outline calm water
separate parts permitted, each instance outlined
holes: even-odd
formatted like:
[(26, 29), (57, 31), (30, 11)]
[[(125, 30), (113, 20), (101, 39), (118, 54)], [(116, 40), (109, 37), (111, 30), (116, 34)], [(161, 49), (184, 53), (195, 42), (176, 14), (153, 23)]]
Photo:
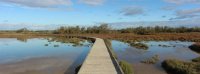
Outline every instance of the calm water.
[[(199, 56), (200, 56), (200, 55), (192, 51), (187, 47), (194, 43), (193, 42), (189, 42), (171, 41), (161, 41), (157, 42), (155, 41), (141, 42), (148, 45), (150, 49), (146, 50), (139, 49), (129, 46), (129, 44), (118, 41), (113, 40), (112, 42), (112, 46), (119, 59), (120, 60), (124, 60), (130, 63), (131, 63), (134, 68), (135, 74), (166, 74), (166, 72), (162, 69), (161, 64), (162, 61), (166, 59), (178, 59), (186, 61), (190, 61), (190, 60)], [(140, 61), (142, 61), (151, 57), (155, 55), (159, 55), (159, 59), (161, 59), (155, 64), (148, 64), (140, 63)], [(168, 47), (158, 46), (160, 45), (165, 45)]]
[(76, 45), (72, 43), (63, 43), (67, 41), (59, 42), (59, 40), (55, 41), (43, 38), (35, 38), (24, 40), (23, 39), (21, 40), (14, 38), (0, 38), (0, 74), (69, 74), (74, 73), (74, 68), (81, 64), (84, 60), (90, 48), (91, 44), (86, 40), (85, 40), (78, 42), (82, 45)]

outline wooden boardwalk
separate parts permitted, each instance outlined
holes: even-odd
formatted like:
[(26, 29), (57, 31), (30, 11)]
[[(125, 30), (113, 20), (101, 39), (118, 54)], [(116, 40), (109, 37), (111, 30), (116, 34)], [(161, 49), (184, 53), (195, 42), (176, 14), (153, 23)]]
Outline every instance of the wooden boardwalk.
[(96, 40), (94, 44), (93, 45), (93, 46), (88, 54), (88, 56), (86, 58), (79, 71), (78, 74), (118, 74), (118, 73), (113, 63), (107, 48), (103, 39), (97, 38), (96, 39)]

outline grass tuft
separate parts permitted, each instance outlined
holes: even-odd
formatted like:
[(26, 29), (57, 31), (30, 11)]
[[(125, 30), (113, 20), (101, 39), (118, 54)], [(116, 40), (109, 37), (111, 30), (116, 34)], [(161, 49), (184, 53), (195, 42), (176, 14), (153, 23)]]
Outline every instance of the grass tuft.
[(199, 57), (192, 59), (192, 62), (196, 62), (200, 63), (200, 57)]
[(133, 72), (133, 68), (130, 66), (132, 65), (125, 61), (120, 61), (119, 64), (121, 67), (124, 73), (125, 74), (135, 74)]
[(141, 61), (142, 63), (149, 64), (154, 64), (158, 62), (159, 60), (159, 55), (154, 55), (154, 56), (148, 59)]
[(138, 49), (141, 49), (148, 50), (149, 46), (148, 48), (148, 45), (141, 43), (130, 43), (130, 45)]

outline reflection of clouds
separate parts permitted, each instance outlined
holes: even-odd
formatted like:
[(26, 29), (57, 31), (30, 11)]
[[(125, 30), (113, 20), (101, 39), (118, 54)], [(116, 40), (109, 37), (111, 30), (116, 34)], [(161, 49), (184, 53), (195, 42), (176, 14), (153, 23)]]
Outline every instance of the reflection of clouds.
[(0, 45), (7, 45), (14, 42), (15, 40), (16, 42), (16, 38), (0, 38)]
[[(52, 69), (56, 71), (54, 72), (57, 72), (57, 69), (61, 70), (61, 68), (66, 68), (66, 69), (74, 62), (76, 58), (80, 58), (85, 57), (86, 54), (89, 49), (88, 47), (79, 47), (75, 48), (71, 46), (67, 46), (64, 44), (59, 43), (61, 42), (52, 42), (52, 44), (60, 44), (60, 47), (56, 48), (51, 47), (47, 47), (41, 46), (44, 43), (48, 43), (48, 41), (44, 39), (36, 38), (31, 39), (26, 43), (19, 42), (16, 38), (0, 38), (0, 46), (0, 50), (3, 49), (3, 51), (1, 51), (0, 60), (0, 74), (16, 74), (13, 72), (17, 72), (20, 71), (25, 73), (26, 74), (30, 74), (25, 72), (28, 71), (32, 71), (36, 72), (38, 71), (40, 72), (39, 68), (43, 71), (48, 69)], [(9, 46), (1, 47), (3, 46), (1, 43), (5, 43), (5, 42), (9, 44)], [(83, 43), (91, 44), (90, 42), (84, 41)], [(82, 54), (85, 56), (80, 56), (78, 55)], [(80, 62), (83, 60), (81, 59), (78, 61)], [(58, 74), (62, 74), (64, 73), (55, 73)], [(47, 56), (53, 56), (51, 57), (45, 57)], [(48, 73), (42, 73), (45, 74), (50, 74)], [(22, 74), (24, 73), (20, 73), (18, 74)], [(41, 73), (37, 73), (35, 74), (39, 74)], [(31, 48), (29, 47), (30, 45), (31, 47)], [(17, 51), (15, 50), (16, 48), (17, 50)], [(8, 72), (12, 71), (11, 72), (11, 73)], [(57, 67), (59, 68), (55, 68), (56, 67)], [(68, 43), (67, 45), (69, 45)], [(7, 49), (9, 50), (6, 50)], [(21, 68), (22, 67), (24, 68)]]
[(47, 74), (49, 72), (47, 71), (53, 69), (53, 73), (58, 74), (63, 74), (65, 71), (70, 65), (73, 61), (74, 60), (60, 58), (56, 57), (43, 57), (41, 58), (35, 58), (29, 59), (19, 62), (7, 64), (0, 65), (0, 74), (14, 74), (21, 73), (19, 74), (33, 73), (38, 72), (40, 74), (42, 72)]
[(134, 63), (133, 67), (134, 65), (134, 72), (137, 74), (166, 74), (166, 72), (160, 67), (156, 67), (153, 65), (149, 65), (141, 63)]
[(138, 49), (132, 47), (126, 48), (125, 54), (126, 53), (127, 54), (136, 55), (140, 55), (146, 53), (146, 51), (144, 50)]
[[(188, 46), (193, 42), (188, 42), (172, 41), (158, 41), (160, 42), (152, 41), (150, 41), (146, 42), (142, 42), (149, 45), (153, 45), (154, 46), (149, 46), (149, 49), (147, 51), (134, 48), (135, 47), (128, 46), (128, 44), (124, 44), (120, 42), (118, 43), (123, 44), (122, 46), (124, 49), (117, 50), (117, 52), (119, 59), (123, 59), (129, 62), (139, 62), (141, 60), (145, 60), (143, 59), (148, 58), (154, 55), (159, 55), (160, 59), (160, 61), (167, 59), (175, 59), (188, 60), (199, 56), (199, 55), (190, 50), (189, 50)], [(169, 45), (171, 46), (176, 45), (176, 47), (162, 47), (158, 46), (159, 44), (164, 45)], [(113, 46), (115, 47), (117, 45)], [(116, 45), (117, 43), (115, 42)]]

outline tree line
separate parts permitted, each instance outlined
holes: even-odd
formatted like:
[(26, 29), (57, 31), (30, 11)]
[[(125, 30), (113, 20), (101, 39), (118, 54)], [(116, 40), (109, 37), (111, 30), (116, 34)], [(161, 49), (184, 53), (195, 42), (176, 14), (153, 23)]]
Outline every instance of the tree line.
[(41, 34), (45, 33), (60, 34), (101, 34), (118, 33), (132, 33), (142, 35), (144, 35), (158, 33), (178, 33), (195, 32), (200, 32), (200, 27), (190, 27), (192, 28), (186, 27), (176, 27), (162, 26), (146, 27), (141, 27), (143, 26), (137, 27), (128, 28), (118, 29), (113, 29), (107, 24), (102, 24), (98, 26), (83, 27), (77, 26), (62, 26), (54, 30), (43, 30), (33, 31), (26, 29), (28, 28), (23, 28), (15, 31), (13, 32), (20, 33), (43, 33)]
[(78, 34), (82, 33), (80, 34), (88, 33), (92, 34), (93, 33), (97, 34), (104, 33), (110, 33), (112, 31), (110, 27), (106, 24), (103, 24), (99, 26), (85, 27), (74, 26), (76, 27), (72, 26), (63, 27), (63, 26), (57, 29), (52, 33), (56, 34)]
[(190, 27), (186, 27), (180, 26), (182, 27), (176, 27), (162, 26), (148, 27), (144, 27), (140, 26), (140, 27), (133, 28), (129, 28), (118, 30), (122, 33), (129, 33), (142, 34), (140, 35), (146, 34), (161, 33), (179, 33), (194, 32), (200, 32), (200, 27), (194, 27), (188, 28)]
[(96, 34), (107, 33), (105, 34), (110, 33), (131, 33), (143, 35), (149, 34), (160, 33), (179, 33), (194, 32), (200, 32), (200, 27), (190, 27), (192, 28), (186, 27), (175, 27), (163, 26), (147, 27), (141, 27), (143, 26), (137, 27), (127, 28), (121, 29), (117, 29), (115, 30), (111, 28), (108, 24), (103, 24), (99, 26), (85, 27), (78, 27), (80, 26), (72, 27), (73, 26), (67, 27), (61, 27), (55, 30), (54, 33), (55, 34), (76, 34), (74, 33), (79, 34), (86, 34), (84, 33), (94, 34), (92, 33)]

